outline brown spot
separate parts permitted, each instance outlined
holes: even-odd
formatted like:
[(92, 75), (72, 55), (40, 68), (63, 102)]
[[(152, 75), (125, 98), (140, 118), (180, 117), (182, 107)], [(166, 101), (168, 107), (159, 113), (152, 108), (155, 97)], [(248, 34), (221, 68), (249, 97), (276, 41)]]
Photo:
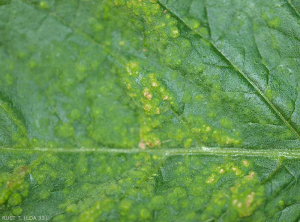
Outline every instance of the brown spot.
[(250, 174), (246, 177), (250, 179), (251, 179), (255, 176), (255, 172), (250, 172)]
[(146, 141), (146, 145), (149, 147), (153, 147), (153, 143), (148, 141), (147, 143)]
[(140, 148), (144, 150), (146, 148), (146, 144), (142, 141), (140, 141), (139, 146), (138, 144), (139, 148)]

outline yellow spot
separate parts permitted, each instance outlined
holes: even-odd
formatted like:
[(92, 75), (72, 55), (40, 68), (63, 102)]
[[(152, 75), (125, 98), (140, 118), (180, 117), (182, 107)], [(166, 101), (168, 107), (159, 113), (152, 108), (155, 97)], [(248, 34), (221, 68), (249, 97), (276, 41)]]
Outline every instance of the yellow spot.
[(155, 87), (159, 86), (158, 85), (158, 83), (156, 82), (152, 82), (152, 86)]
[(200, 27), (200, 22), (198, 20), (194, 19), (189, 19), (188, 22), (189, 26), (193, 29), (195, 30), (196, 29)]
[(265, 95), (270, 99), (273, 99), (274, 95), (273, 91), (269, 88), (265, 91)]
[(43, 1), (40, 2), (40, 6), (42, 9), (46, 9), (50, 7), (49, 6), (47, 2)]
[(156, 108), (156, 114), (160, 114), (160, 108)]
[(192, 132), (195, 133), (200, 133), (201, 131), (201, 129), (199, 128), (192, 128)]
[(179, 30), (176, 28), (175, 28), (171, 31), (171, 35), (169, 35), (173, 38), (178, 38), (180, 35)]
[(138, 75), (139, 66), (137, 62), (129, 62), (126, 66), (125, 68), (128, 74), (130, 75), (134, 75), (134, 76)]
[(143, 96), (149, 100), (151, 100), (153, 96), (149, 91), (149, 90), (147, 87), (145, 90), (144, 88), (143, 95)]
[(249, 162), (247, 160), (243, 160), (242, 162), (244, 166), (248, 167), (249, 166)]
[(242, 174), (242, 171), (236, 167), (232, 167), (233, 172), (234, 170), (235, 175), (239, 176), (240, 175)]
[(125, 45), (125, 41), (120, 41), (119, 44), (120, 46), (124, 46)]
[(210, 132), (211, 131), (211, 127), (209, 126), (206, 127), (206, 132)]
[(228, 144), (232, 142), (232, 139), (228, 137), (226, 137), (226, 144)]
[(193, 140), (191, 138), (187, 139), (184, 143), (184, 147), (187, 148), (191, 147)]
[(279, 27), (281, 22), (279, 18), (277, 17), (267, 22), (270, 27), (274, 28), (278, 28)]
[(220, 174), (222, 174), (226, 171), (225, 170), (221, 168), (219, 171)]
[(213, 173), (206, 181), (207, 184), (209, 184), (215, 181), (215, 176)]
[(128, 95), (132, 98), (137, 97), (137, 94), (135, 93), (131, 93)]
[(144, 106), (144, 110), (147, 111), (151, 111), (152, 107), (150, 104), (145, 104)]
[(246, 202), (246, 206), (249, 207), (250, 207), (250, 206), (253, 202), (254, 201), (254, 197), (255, 193), (253, 192), (247, 196)]
[(154, 142), (154, 145), (158, 146), (162, 145), (161, 144), (160, 140), (156, 139)]
[(232, 202), (233, 205), (237, 205), (238, 201), (237, 199), (234, 199)]

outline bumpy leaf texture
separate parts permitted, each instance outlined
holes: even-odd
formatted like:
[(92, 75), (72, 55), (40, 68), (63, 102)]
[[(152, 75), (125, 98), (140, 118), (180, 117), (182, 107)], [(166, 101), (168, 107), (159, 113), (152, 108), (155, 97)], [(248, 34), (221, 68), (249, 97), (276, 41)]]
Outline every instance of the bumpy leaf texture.
[(123, 0), (0, 0), (0, 221), (29, 218), (50, 221), (229, 221), (298, 221), (300, 217), (300, 150), (300, 103), (299, 99), (300, 65), (300, 2), (296, 0)]

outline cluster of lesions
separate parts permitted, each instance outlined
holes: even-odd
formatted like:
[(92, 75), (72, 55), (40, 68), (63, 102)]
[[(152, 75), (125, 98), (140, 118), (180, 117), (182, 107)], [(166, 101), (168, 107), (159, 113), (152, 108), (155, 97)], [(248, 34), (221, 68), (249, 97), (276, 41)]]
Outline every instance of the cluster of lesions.
[(141, 111), (142, 115), (139, 115), (140, 131), (140, 139), (139, 148), (144, 149), (147, 147), (160, 147), (164, 141), (160, 137), (165, 133), (158, 130), (164, 127), (165, 123), (170, 125), (170, 120), (175, 117), (173, 112), (172, 114), (172, 110), (177, 104), (174, 95), (161, 80), (161, 74), (157, 72), (145, 72), (142, 62), (136, 61), (129, 61), (125, 67), (126, 73), (123, 77), (124, 82), (127, 93), (132, 100), (137, 102), (137, 104)]
[(222, 177), (230, 174), (235, 177), (235, 184), (225, 190), (213, 192), (212, 199), (207, 206), (207, 215), (203, 214), (202, 218), (208, 218), (212, 216), (218, 216), (215, 214), (213, 206), (216, 204), (220, 206), (220, 208), (228, 207), (227, 211), (233, 211), (235, 215), (243, 218), (252, 215), (255, 210), (264, 202), (264, 186), (261, 185), (255, 171), (251, 171), (252, 165), (250, 161), (243, 159), (240, 163), (232, 162), (227, 163), (220, 166), (216, 167), (213, 173), (209, 176), (205, 182), (207, 185), (215, 184), (222, 180)]
[(26, 182), (26, 177), (30, 171), (30, 169), (27, 165), (27, 163), (24, 159), (20, 159), (16, 160), (12, 160), (8, 162), (6, 167), (13, 170), (12, 174), (8, 171), (0, 173), (0, 212), (4, 212), (3, 216), (17, 216), (21, 215), (23, 211), (21, 206), (24, 199), (28, 196), (29, 190), (29, 184), (30, 183)]
[[(226, 118), (222, 118), (217, 124), (219, 125), (217, 126), (213, 126), (212, 124), (206, 123), (204, 119), (196, 116), (188, 116), (187, 119), (192, 122), (192, 126), (191, 131), (202, 141), (204, 145), (207, 144), (215, 144), (216, 146), (225, 147), (239, 146), (241, 143), (240, 133), (230, 124), (230, 127), (224, 126), (224, 124), (227, 124), (232, 123), (230, 119)], [(216, 115), (213, 113), (209, 113), (207, 118), (211, 118), (211, 115)], [(229, 128), (230, 130), (232, 132), (229, 132)]]
[[(179, 214), (192, 221), (199, 219), (202, 221), (213, 220), (222, 217), (228, 221), (233, 221), (239, 218), (245, 218), (250, 216), (254, 216), (255, 212), (265, 201), (265, 190), (264, 186), (260, 184), (259, 178), (257, 172), (253, 171), (254, 164), (249, 160), (245, 159), (234, 160), (230, 159), (216, 163), (209, 158), (206, 163), (201, 161), (198, 157), (186, 157), (185, 161), (180, 161), (173, 165), (170, 169), (162, 168), (163, 175), (171, 174), (166, 178), (162, 178), (171, 187), (164, 191), (166, 204), (170, 206), (173, 210), (180, 212), (182, 210)], [(189, 196), (189, 198), (178, 198), (178, 196), (174, 196), (179, 190), (183, 197)]]
[[(103, 161), (110, 162), (110, 164), (105, 164), (97, 172), (104, 180), (107, 176), (111, 177), (112, 181), (102, 184), (90, 184), (87, 177), (87, 182), (79, 185), (81, 189), (90, 193), (77, 201), (72, 200), (71, 196), (62, 204), (59, 207), (64, 210), (64, 213), (53, 218), (53, 221), (67, 221), (71, 218), (81, 221), (107, 220), (109, 218), (115, 218), (115, 220), (134, 221), (140, 218), (145, 219), (152, 219), (151, 208), (149, 202), (151, 200), (154, 189), (154, 178), (156, 175), (152, 173), (155, 169), (152, 165), (162, 158), (158, 156), (151, 156), (145, 153), (141, 153), (130, 157), (130, 161), (126, 161), (121, 165), (115, 161), (117, 158), (112, 161), (105, 157)], [(125, 175), (119, 175), (122, 171)]]
[[(62, 190), (63, 198), (68, 203), (78, 196), (72, 196), (70, 193), (77, 189), (78, 182), (82, 185), (80, 193), (85, 194), (95, 188), (93, 184), (105, 179), (117, 177), (124, 165), (119, 165), (115, 162), (121, 159), (117, 158), (109, 163), (114, 164), (114, 168), (111, 168), (105, 156), (95, 156), (93, 160), (104, 163), (102, 164), (94, 164), (93, 172), (102, 177), (91, 178), (89, 173), (91, 173), (89, 166), (89, 161), (88, 156), (82, 155), (74, 155), (66, 157), (59, 157), (55, 154), (45, 154), (39, 156), (32, 162), (30, 162), (24, 158), (13, 158), (7, 161), (5, 171), (0, 173), (0, 210), (4, 216), (16, 216), (23, 215), (29, 207), (24, 202), (29, 200), (37, 203), (54, 202), (56, 197), (53, 193), (58, 189)], [(67, 207), (62, 203), (58, 202), (58, 209), (64, 209)], [(124, 170), (129, 169), (126, 166)], [(77, 163), (73, 163), (75, 159)], [(12, 174), (8, 172), (12, 170)]]
[[(219, 128), (211, 125), (205, 119), (190, 113), (183, 118), (182, 113), (177, 112), (180, 108), (180, 102), (175, 93), (164, 84), (162, 74), (150, 72), (148, 73), (144, 73), (143, 63), (136, 61), (132, 61), (127, 64), (125, 68), (127, 76), (123, 77), (128, 94), (134, 101), (137, 101), (139, 106), (143, 113), (139, 118), (140, 126), (140, 136), (141, 140), (139, 144), (140, 148), (144, 149), (147, 147), (160, 147), (164, 141), (175, 140), (184, 147), (188, 148), (194, 145), (200, 140), (202, 144), (211, 144), (212, 142), (222, 146), (235, 146), (240, 144), (239, 133), (233, 129), (233, 135), (229, 135), (225, 130), (221, 128), (228, 129), (233, 128), (233, 124), (231, 120), (227, 118), (222, 118), (219, 122)], [(166, 136), (164, 140), (160, 139), (162, 134), (158, 135), (157, 128), (164, 128), (167, 124), (168, 128), (165, 130)], [(170, 125), (172, 118), (177, 118), (181, 127), (175, 130), (176, 126), (171, 124)], [(203, 103), (204, 97), (203, 95), (193, 96), (198, 98), (199, 103)], [(186, 104), (188, 101), (187, 97), (193, 98), (188, 92), (184, 94)], [(213, 112), (206, 114), (210, 117), (217, 115)], [(175, 137), (171, 137), (172, 133)]]
[[(199, 63), (192, 64), (190, 60), (189, 55), (193, 53), (192, 44), (189, 38), (191, 34), (181, 26), (178, 21), (165, 9), (160, 6), (156, 1), (115, 1), (115, 6), (126, 5), (132, 11), (134, 15), (142, 19), (144, 23), (144, 32), (143, 42), (144, 46), (143, 53), (148, 56), (154, 58), (154, 54), (160, 56), (156, 56), (163, 68), (160, 74), (156, 73), (142, 74), (140, 73), (143, 68), (139, 61), (132, 61), (126, 64), (125, 70), (129, 76), (125, 82), (128, 91), (131, 98), (138, 98), (146, 115), (151, 117), (141, 125), (141, 134), (145, 137), (151, 137), (151, 128), (155, 128), (162, 118), (166, 114), (165, 110), (172, 108), (176, 111), (185, 101), (179, 101), (178, 96), (170, 91), (162, 82), (166, 77), (165, 73), (171, 70), (172, 80), (180, 79), (180, 77), (185, 76), (184, 81), (193, 81), (193, 79), (199, 79), (205, 69), (205, 65), (199, 59)], [(177, 133), (181, 146), (189, 147), (201, 144), (202, 145), (208, 143), (209, 138), (213, 138), (215, 143), (228, 146), (234, 146), (240, 143), (239, 134), (234, 136), (228, 135), (223, 130), (215, 128), (206, 122), (197, 121), (188, 123), (185, 123), (185, 132)], [(153, 138), (149, 141), (141, 136), (141, 140), (140, 147), (144, 149), (146, 147), (157, 147), (161, 146), (162, 141), (157, 138)], [(209, 43), (203, 39), (204, 47), (209, 47)], [(186, 121), (180, 117), (182, 112), (178, 114), (181, 123)], [(196, 125), (198, 126), (190, 130), (190, 125)], [(199, 28), (200, 24), (194, 24), (195, 29)], [(211, 93), (210, 98), (216, 95)], [(211, 102), (216, 99), (211, 98)]]
[[(56, 186), (61, 187), (64, 191), (74, 184), (76, 179), (84, 174), (86, 167), (80, 159), (74, 167), (74, 169), (70, 169), (74, 166), (72, 164), (68, 164), (62, 159), (53, 154), (46, 154), (37, 157), (33, 162), (30, 162), (24, 158), (12, 159), (6, 162), (6, 172), (1, 173), (0, 186), (0, 208), (4, 216), (18, 216), (23, 215), (27, 207), (24, 203), (28, 198), (36, 202), (40, 202), (47, 201), (53, 197), (52, 193)], [(57, 167), (61, 167), (58, 171)], [(8, 172), (12, 170), (12, 174)]]

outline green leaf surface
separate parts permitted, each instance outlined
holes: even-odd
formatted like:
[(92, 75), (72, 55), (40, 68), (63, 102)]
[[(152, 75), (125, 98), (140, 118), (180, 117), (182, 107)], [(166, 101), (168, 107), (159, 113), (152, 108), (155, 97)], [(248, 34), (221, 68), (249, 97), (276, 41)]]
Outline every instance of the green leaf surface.
[(44, 221), (268, 221), (298, 221), (300, 217), (300, 167), (300, 105), (299, 101), (300, 63), (300, 3), (296, 0), (251, 1), (247, 0), (69, 0), (4, 0), (0, 1), (0, 221), (25, 219), (31, 216)]

